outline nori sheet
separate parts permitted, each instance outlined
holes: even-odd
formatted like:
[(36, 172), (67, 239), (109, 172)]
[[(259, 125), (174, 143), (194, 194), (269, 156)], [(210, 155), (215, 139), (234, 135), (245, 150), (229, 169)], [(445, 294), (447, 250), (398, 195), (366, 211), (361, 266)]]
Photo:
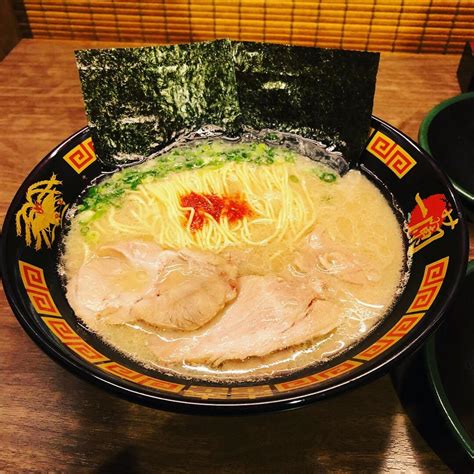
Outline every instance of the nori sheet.
[(87, 113), (97, 155), (104, 162), (112, 164), (132, 161), (146, 157), (161, 145), (166, 144), (184, 129), (195, 129), (207, 124), (214, 124), (222, 128), (231, 136), (246, 126), (257, 129), (274, 129), (294, 133), (317, 140), (342, 152), (348, 161), (356, 161), (365, 146), (369, 128), (379, 55), (374, 53), (218, 40), (212, 42), (156, 47), (106, 49), (77, 51), (76, 55)]
[(305, 137), (317, 140), (342, 152), (347, 160), (351, 162), (357, 159), (365, 147), (369, 130), (379, 58), (379, 54), (375, 53), (244, 42), (234, 43), (234, 57), (239, 101), (243, 123), (256, 129), (269, 128), (296, 133)]
[(210, 123), (229, 129), (235, 124), (239, 111), (230, 40), (158, 47), (124, 48), (85, 50), (76, 51), (76, 57), (90, 129), (98, 158), (102, 161), (110, 164), (131, 162), (146, 157), (159, 145), (171, 141), (176, 134), (183, 129), (194, 128)]

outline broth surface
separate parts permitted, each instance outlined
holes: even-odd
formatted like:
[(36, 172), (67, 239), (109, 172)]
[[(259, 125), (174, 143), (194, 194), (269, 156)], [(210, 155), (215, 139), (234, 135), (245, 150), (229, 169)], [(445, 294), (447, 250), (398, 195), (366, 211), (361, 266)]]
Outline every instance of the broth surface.
[[(403, 288), (405, 255), (401, 228), (391, 207), (379, 190), (358, 171), (352, 170), (340, 178), (329, 168), (284, 148), (245, 144), (237, 145), (220, 141), (213, 141), (205, 145), (175, 151), (169, 162), (185, 163), (167, 172), (157, 172), (163, 164), (152, 161), (118, 172), (91, 191), (71, 219), (71, 228), (65, 239), (61, 268), (66, 277), (68, 299), (77, 316), (107, 343), (145, 366), (200, 379), (227, 380), (261, 378), (297, 369), (326, 360), (347, 349), (369, 333), (383, 318)], [(86, 266), (96, 259), (102, 264), (115, 264), (116, 252), (109, 249), (124, 242), (137, 242), (167, 251), (179, 252), (185, 249), (206, 256), (213, 254), (232, 266), (232, 291), (236, 292), (208, 322), (192, 330), (158, 327), (148, 321), (124, 319), (122, 323), (108, 319), (111, 304), (102, 314), (85, 311), (77, 291)], [(281, 346), (267, 354), (242, 358), (214, 356), (208, 362), (188, 360), (191, 356), (165, 358), (167, 345), (187, 355), (186, 345), (193, 344), (199, 349), (222, 322), (223, 315), (237, 301), (244, 281), (264, 282), (263, 278), (291, 282), (296, 301), (305, 286), (318, 287), (311, 304), (326, 301), (338, 307), (337, 323), (333, 329), (303, 342)], [(122, 299), (148, 291), (149, 275), (141, 265), (127, 261), (103, 276)], [(217, 200), (210, 211), (199, 214), (200, 201), (182, 200), (191, 193), (212, 201), (223, 195), (233, 215)], [(234, 214), (239, 198), (248, 208), (245, 213)], [(349, 270), (340, 270), (340, 259)], [(249, 329), (248, 340), (256, 336)], [(195, 224), (200, 214), (199, 229)]]

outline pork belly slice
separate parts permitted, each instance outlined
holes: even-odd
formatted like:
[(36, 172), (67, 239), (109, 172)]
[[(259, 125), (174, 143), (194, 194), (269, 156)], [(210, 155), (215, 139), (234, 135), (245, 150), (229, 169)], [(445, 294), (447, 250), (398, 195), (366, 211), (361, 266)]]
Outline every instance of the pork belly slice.
[(234, 269), (216, 255), (187, 250), (176, 252), (162, 249), (153, 243), (134, 241), (100, 247), (97, 255), (82, 265), (77, 274), (68, 282), (67, 297), (76, 314), (91, 326), (98, 317), (110, 324), (121, 324), (142, 321), (159, 328), (182, 330), (194, 330), (209, 322), (236, 294), (234, 275)]
[(336, 328), (339, 322), (340, 310), (336, 304), (319, 298), (313, 287), (296, 279), (290, 280), (275, 276), (246, 276), (240, 278), (238, 296), (208, 328), (193, 337), (184, 337), (163, 335), (162, 339), (154, 343), (152, 348), (161, 361), (171, 363), (201, 363), (217, 366), (227, 360), (242, 360), (252, 357), (261, 357), (286, 348), (304, 343), (327, 334)]

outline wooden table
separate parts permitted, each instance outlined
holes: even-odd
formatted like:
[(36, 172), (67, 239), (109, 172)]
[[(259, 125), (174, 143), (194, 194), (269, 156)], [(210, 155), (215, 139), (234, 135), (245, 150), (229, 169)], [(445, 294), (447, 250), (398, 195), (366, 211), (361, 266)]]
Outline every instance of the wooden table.
[[(249, 417), (197, 417), (167, 413), (132, 404), (117, 398), (77, 378), (53, 362), (28, 338), (15, 319), (2, 291), (0, 295), (0, 470), (64, 471), (95, 470), (102, 472), (122, 471), (213, 472), (259, 472), (390, 471), (442, 471), (447, 469), (418, 434), (403, 411), (388, 376), (338, 397), (294, 411)], [(25, 176), (50, 149), (86, 123), (78, 78), (73, 57), (73, 49), (98, 45), (91, 42), (24, 40), (0, 63), (0, 213), (2, 221), (10, 201)], [(375, 104), (375, 114), (415, 138), (422, 117), (439, 101), (460, 93), (455, 77), (458, 56), (395, 54), (382, 54)]]

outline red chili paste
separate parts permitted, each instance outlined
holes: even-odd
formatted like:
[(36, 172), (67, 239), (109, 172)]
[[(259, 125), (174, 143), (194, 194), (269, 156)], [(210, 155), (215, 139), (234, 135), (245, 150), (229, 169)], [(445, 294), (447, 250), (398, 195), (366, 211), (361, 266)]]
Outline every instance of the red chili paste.
[[(218, 223), (222, 217), (226, 217), (230, 223), (234, 223), (252, 214), (252, 212), (247, 202), (237, 196), (233, 197), (224, 196), (220, 196), (213, 194), (201, 194), (193, 192), (180, 197), (180, 206), (194, 209), (194, 215), (190, 227), (192, 231), (200, 230), (204, 225), (211, 215)], [(188, 221), (192, 212), (188, 211), (186, 217)]]

